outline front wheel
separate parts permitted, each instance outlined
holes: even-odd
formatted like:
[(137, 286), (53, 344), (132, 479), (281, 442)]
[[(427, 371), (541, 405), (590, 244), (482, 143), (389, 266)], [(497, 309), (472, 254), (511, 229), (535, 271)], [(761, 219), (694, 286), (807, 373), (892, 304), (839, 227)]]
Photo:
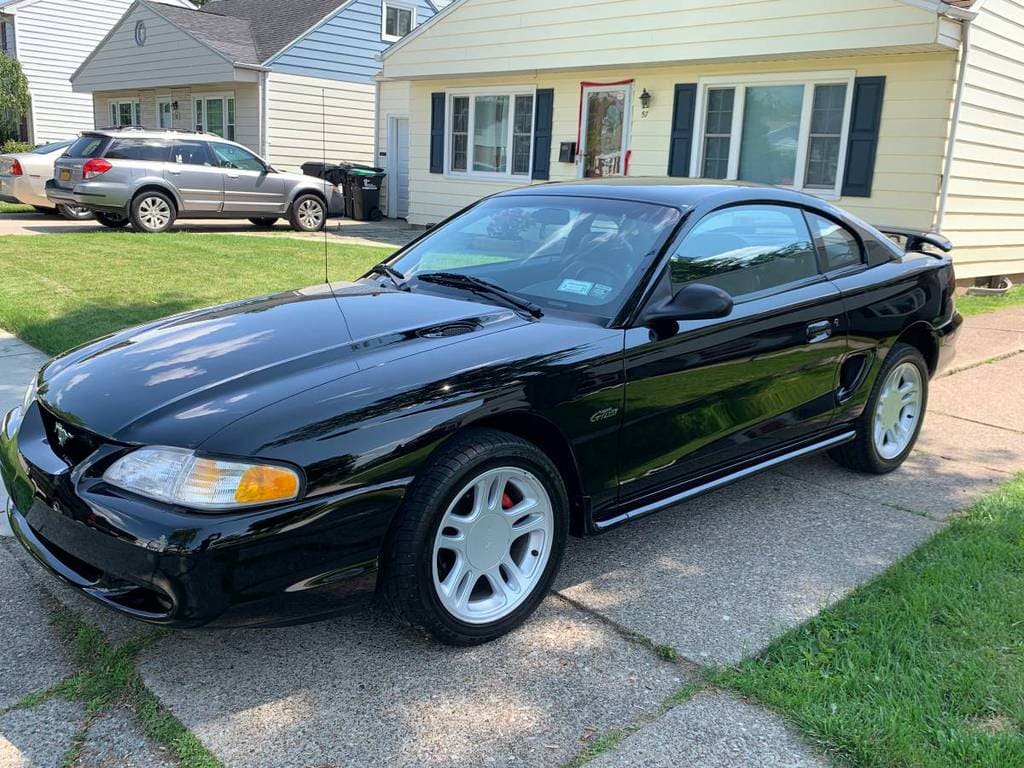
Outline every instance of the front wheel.
[(78, 206), (73, 206), (62, 204), (57, 206), (56, 211), (65, 219), (76, 221), (93, 219), (94, 213), (88, 209)]
[(568, 530), (568, 503), (564, 484), (556, 467), (538, 447), (508, 433), (483, 429), (468, 431), (451, 439), (432, 457), (408, 491), (382, 561), (381, 588), (386, 599), (401, 618), (443, 642), (459, 646), (477, 645), (503, 636), (527, 619), (543, 600), (560, 565)]
[(852, 441), (832, 450), (829, 454), (841, 465), (866, 473), (883, 474), (893, 471), (901, 465), (913, 449), (922, 426), (927, 405), (929, 373), (926, 363), (918, 348), (899, 342), (892, 349), (881, 368), (863, 413), (856, 423), (857, 437)]
[(121, 214), (98, 212), (96, 215), (96, 219), (99, 224), (105, 227), (113, 229), (125, 228), (129, 223), (129, 219), (125, 216)]
[(305, 232), (318, 232), (325, 226), (327, 212), (325, 202), (316, 195), (303, 195), (296, 199), (291, 207), (290, 218), (291, 225), (295, 230)]
[(176, 210), (173, 200), (165, 193), (154, 190), (143, 192), (136, 196), (130, 205), (130, 217), (133, 227), (138, 230), (149, 233), (159, 233), (166, 232), (173, 224), (176, 218)]

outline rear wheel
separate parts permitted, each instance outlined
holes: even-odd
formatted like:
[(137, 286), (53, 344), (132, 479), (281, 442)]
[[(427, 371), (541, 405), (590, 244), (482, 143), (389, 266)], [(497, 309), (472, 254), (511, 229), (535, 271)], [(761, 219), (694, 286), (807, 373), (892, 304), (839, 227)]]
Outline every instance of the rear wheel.
[(134, 228), (148, 233), (159, 233), (167, 231), (173, 224), (176, 218), (176, 211), (174, 203), (167, 194), (154, 190), (139, 193), (133, 200), (130, 209), (130, 219)]
[(129, 223), (129, 218), (121, 214), (98, 212), (96, 214), (96, 221), (101, 225), (108, 228), (116, 229), (126, 227)]
[(326, 206), (323, 200), (315, 195), (303, 195), (296, 199), (291, 207), (290, 218), (291, 226), (296, 230), (306, 232), (317, 232), (323, 228), (326, 220)]
[(261, 228), (269, 228), (274, 226), (279, 219), (276, 217), (257, 217), (255, 218), (249, 218), (250, 222), (255, 226)]
[(455, 645), (474, 645), (497, 639), (525, 621), (543, 600), (561, 562), (568, 529), (568, 505), (564, 485), (558, 471), (544, 453), (530, 443), (507, 433), (491, 430), (471, 430), (450, 440), (430, 461), (407, 492), (396, 527), (382, 560), (382, 593), (400, 617), (443, 642)]
[(70, 220), (88, 220), (94, 217), (93, 212), (88, 209), (78, 206), (71, 206), (62, 204), (57, 206), (56, 211), (64, 218)]
[(923, 423), (928, 397), (928, 367), (920, 351), (911, 345), (898, 343), (891, 351), (883, 364), (863, 413), (856, 423), (857, 438), (829, 452), (838, 463), (855, 470), (876, 474), (886, 474), (900, 466), (913, 449)]

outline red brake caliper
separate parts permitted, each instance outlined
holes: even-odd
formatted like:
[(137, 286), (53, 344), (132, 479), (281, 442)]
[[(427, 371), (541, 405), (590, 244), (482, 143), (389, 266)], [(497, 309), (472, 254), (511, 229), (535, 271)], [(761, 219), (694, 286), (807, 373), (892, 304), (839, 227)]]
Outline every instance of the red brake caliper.
[(501, 506), (503, 510), (507, 510), (513, 507), (514, 503), (507, 491), (503, 493), (502, 499)]

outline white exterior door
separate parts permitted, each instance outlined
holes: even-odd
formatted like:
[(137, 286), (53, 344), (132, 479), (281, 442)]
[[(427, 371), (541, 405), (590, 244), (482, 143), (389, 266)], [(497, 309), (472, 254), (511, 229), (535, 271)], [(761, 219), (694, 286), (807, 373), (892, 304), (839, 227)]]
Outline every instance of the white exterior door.
[(409, 119), (392, 117), (389, 119), (388, 174), (388, 215), (394, 218), (404, 218), (408, 216), (409, 202)]

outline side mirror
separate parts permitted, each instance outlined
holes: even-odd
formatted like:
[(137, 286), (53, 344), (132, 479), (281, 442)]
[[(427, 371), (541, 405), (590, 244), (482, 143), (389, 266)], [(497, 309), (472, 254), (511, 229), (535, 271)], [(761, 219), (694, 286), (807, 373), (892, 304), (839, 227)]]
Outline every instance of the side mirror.
[(734, 305), (732, 296), (720, 288), (700, 283), (694, 283), (683, 287), (669, 300), (649, 308), (643, 315), (643, 322), (698, 320), (722, 318), (727, 316), (732, 312)]

